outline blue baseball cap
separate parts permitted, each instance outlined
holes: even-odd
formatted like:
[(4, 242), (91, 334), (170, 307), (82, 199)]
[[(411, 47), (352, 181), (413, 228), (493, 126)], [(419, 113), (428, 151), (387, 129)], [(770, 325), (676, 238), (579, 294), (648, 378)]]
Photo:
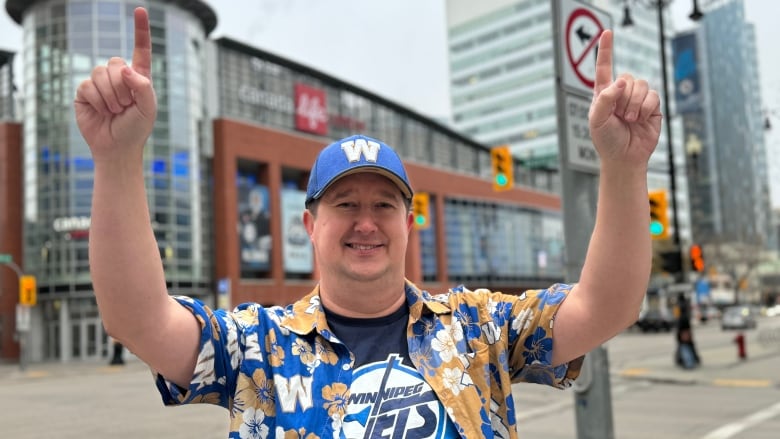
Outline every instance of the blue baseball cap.
[(378, 140), (362, 135), (355, 135), (337, 141), (324, 148), (319, 154), (311, 170), (307, 191), (306, 206), (315, 200), (320, 198), (331, 185), (342, 177), (359, 172), (374, 172), (387, 178), (395, 184), (407, 200), (411, 200), (413, 193), (404, 166), (400, 158), (394, 150), (386, 144)]

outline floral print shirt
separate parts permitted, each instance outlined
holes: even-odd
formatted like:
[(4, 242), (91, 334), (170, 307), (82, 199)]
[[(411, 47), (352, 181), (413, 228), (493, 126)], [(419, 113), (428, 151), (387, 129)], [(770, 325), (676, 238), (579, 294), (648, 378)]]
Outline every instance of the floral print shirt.
[[(210, 309), (197, 300), (182, 295), (175, 298), (196, 316), (202, 327), (199, 357), (189, 388), (183, 389), (158, 374), (156, 380), (165, 404), (211, 403), (223, 406), (230, 411), (230, 438), (344, 438), (350, 400), (350, 386), (353, 382), (354, 355), (329, 330), (319, 298), (319, 289), (315, 290), (290, 306), (265, 308), (257, 304), (242, 304), (232, 312)], [(407, 281), (405, 291), (409, 314), (407, 336), (410, 359), (446, 411), (446, 417), (462, 438), (516, 438), (516, 416), (511, 390), (511, 382), (533, 382), (562, 388), (568, 387), (579, 373), (583, 358), (555, 367), (551, 365), (554, 314), (571, 289), (570, 285), (556, 284), (545, 290), (531, 290), (519, 295), (508, 295), (483, 289), (470, 291), (463, 287), (452, 288), (448, 293), (434, 296)]]

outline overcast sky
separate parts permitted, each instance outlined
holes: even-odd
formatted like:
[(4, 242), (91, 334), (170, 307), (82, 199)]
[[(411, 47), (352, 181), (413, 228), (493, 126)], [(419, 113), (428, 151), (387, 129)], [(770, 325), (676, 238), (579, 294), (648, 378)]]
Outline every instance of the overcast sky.
[[(382, 1), (348, 0), (241, 0), (219, 1), (209, 0), (218, 15), (218, 25), (211, 37), (226, 36), (259, 48), (282, 55), (350, 82), (432, 117), (441, 117), (450, 115), (446, 43), (445, 0), (404, 0)], [(775, 47), (780, 38), (780, 27), (777, 22), (780, 12), (780, 0), (745, 0), (747, 20), (756, 24), (765, 108), (780, 108), (780, 60)], [(0, 49), (18, 51), (21, 46), (21, 28), (12, 21), (3, 8), (0, 18)], [(692, 0), (673, 0), (671, 4), (676, 28), (684, 29), (694, 24), (686, 18), (691, 8)], [(714, 0), (698, 0), (705, 7)]]

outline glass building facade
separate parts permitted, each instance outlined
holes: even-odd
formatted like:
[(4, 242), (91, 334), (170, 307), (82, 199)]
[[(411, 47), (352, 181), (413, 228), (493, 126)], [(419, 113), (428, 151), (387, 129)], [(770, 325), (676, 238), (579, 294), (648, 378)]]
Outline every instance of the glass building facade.
[[(393, 146), (405, 160), (430, 164), (458, 172), (486, 178), (490, 177), (490, 155), (485, 146), (450, 130), (399, 105), (357, 89), (350, 85), (319, 73), (229, 39), (218, 39), (218, 76), (219, 116), (282, 129), (322, 135), (335, 140), (359, 132), (380, 139)], [(322, 120), (321, 125), (309, 125), (309, 120)], [(303, 104), (304, 99), (311, 104)]]
[[(677, 37), (675, 41), (677, 99), (683, 114), (687, 151), (689, 155), (688, 177), (693, 183), (690, 190), (694, 240), (709, 249), (740, 243), (756, 250), (773, 248), (777, 239), (772, 220), (767, 154), (764, 136), (764, 116), (760, 91), (755, 30), (752, 24), (746, 22), (743, 0), (733, 0), (708, 10), (700, 28)], [(700, 94), (700, 100), (691, 100)]]
[(88, 259), (88, 239), (94, 167), (89, 149), (76, 126), (72, 103), (77, 86), (89, 76), (95, 65), (105, 64), (112, 55), (132, 59), (134, 8), (144, 5), (149, 11), (154, 57), (152, 71), (159, 106), (157, 123), (144, 151), (148, 197), (154, 228), (171, 291), (199, 295), (211, 290), (210, 253), (212, 249), (208, 184), (209, 165), (201, 156), (205, 114), (203, 99), (203, 51), (208, 33), (216, 26), (216, 15), (201, 2), (167, 1), (54, 1), (7, 2), (8, 13), (23, 25), (24, 145), (24, 267), (37, 276), (39, 303), (33, 316), (45, 328), (32, 341), (33, 358), (81, 359), (101, 356), (105, 337), (92, 291)]
[(6, 51), (0, 50), (0, 121), (7, 120), (16, 120), (15, 107), (15, 85), (12, 66), (15, 53)]
[(456, 0), (447, 2), (451, 83), (451, 100), (455, 125), (466, 134), (490, 145), (509, 145), (516, 156), (536, 166), (556, 168), (558, 151), (555, 90), (555, 65), (551, 19), (551, 8), (549, 0), (521, 0), (517, 1), (493, 0), (474, 8), (471, 2)]

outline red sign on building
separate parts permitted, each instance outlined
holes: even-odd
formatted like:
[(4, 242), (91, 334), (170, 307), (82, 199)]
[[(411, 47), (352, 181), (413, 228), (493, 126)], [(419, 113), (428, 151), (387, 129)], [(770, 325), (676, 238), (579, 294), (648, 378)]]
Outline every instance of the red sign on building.
[(324, 90), (298, 83), (294, 85), (295, 103), (295, 126), (298, 130), (320, 135), (328, 135), (328, 122), (326, 94)]

